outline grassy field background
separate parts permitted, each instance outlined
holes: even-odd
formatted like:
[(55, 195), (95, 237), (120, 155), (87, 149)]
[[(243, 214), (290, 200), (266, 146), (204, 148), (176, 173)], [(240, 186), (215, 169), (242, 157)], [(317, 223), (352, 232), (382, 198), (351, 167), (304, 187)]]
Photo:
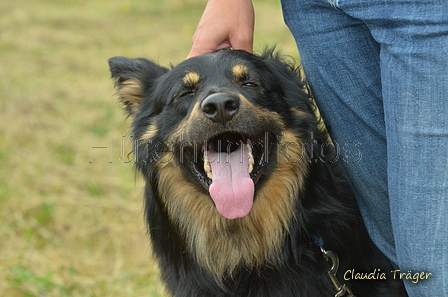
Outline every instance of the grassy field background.
[[(128, 124), (115, 98), (107, 63), (109, 57), (120, 55), (131, 57), (150, 57), (164, 65), (181, 62), (188, 55), (192, 36), (205, 4), (206, 0), (138, 0), (130, 1), (108, 0), (87, 1), (81, 0), (17, 0), (0, 1), (0, 296), (108, 296), (166, 296), (160, 282), (156, 265), (150, 255), (150, 249), (142, 216), (142, 180), (134, 175), (133, 164), (127, 159), (130, 151)], [(283, 22), (278, 0), (254, 0), (257, 16), (256, 25), (255, 50), (259, 51), (266, 44), (277, 44), (286, 53), (297, 57), (294, 42)]]

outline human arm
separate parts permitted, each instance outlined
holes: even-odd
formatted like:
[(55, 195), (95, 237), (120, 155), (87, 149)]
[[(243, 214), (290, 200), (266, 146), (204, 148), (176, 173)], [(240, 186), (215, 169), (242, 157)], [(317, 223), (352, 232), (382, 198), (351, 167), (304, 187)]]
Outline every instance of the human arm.
[(252, 52), (253, 42), (254, 20), (254, 10), (251, 0), (209, 0), (192, 39), (192, 48), (187, 58), (193, 57), (202, 54), (225, 48), (239, 49)]

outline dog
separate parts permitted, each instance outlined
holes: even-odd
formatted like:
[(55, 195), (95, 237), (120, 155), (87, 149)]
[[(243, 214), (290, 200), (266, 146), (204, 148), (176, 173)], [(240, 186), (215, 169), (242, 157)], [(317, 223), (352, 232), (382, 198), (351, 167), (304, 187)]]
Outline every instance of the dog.
[(369, 297), (406, 296), (402, 283), (392, 278), (392, 264), (372, 243), (364, 225), (349, 182), (344, 173), (336, 146), (332, 143), (322, 125), (299, 69), (274, 49), (267, 49), (259, 56), (242, 51), (226, 49), (191, 58), (169, 69), (144, 58), (113, 57), (108, 61), (119, 99), (132, 122), (135, 164), (145, 180), (145, 215), (153, 249), (168, 291), (174, 296), (248, 296), (311, 297), (348, 296)]

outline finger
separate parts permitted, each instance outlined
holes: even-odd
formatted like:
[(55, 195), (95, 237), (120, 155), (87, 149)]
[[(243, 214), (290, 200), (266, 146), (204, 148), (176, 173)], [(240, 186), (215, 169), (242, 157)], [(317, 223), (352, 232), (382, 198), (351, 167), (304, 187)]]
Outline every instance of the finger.
[(216, 46), (214, 43), (207, 43), (209, 44), (202, 43), (198, 43), (198, 45), (193, 44), (193, 45), (190, 52), (187, 57), (187, 59), (200, 55), (212, 52), (218, 50), (226, 48), (232, 47), (230, 43), (231, 42), (225, 42)]
[[(250, 53), (253, 53), (253, 34), (247, 34), (249, 35), (243, 36), (245, 35), (240, 35), (233, 37), (231, 37), (231, 47), (236, 50), (242, 50), (246, 51)], [(253, 31), (248, 32), (252, 33)]]

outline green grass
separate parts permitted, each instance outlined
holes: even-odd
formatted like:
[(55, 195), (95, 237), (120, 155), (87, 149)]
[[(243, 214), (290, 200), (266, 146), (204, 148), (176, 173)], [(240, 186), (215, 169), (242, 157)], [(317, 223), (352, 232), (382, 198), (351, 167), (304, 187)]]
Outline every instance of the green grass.
[[(116, 55), (152, 58), (164, 65), (175, 64), (186, 58), (191, 44), (191, 38), (206, 1), (202, 0), (141, 0), (129, 1), (107, 0), (94, 1), (42, 0), (0, 1), (0, 248), (0, 296), (108, 296), (166, 296), (155, 263), (152, 258), (142, 214), (142, 181), (134, 173), (128, 154), (130, 150), (128, 124), (115, 99), (107, 63), (108, 58)], [(277, 44), (286, 53), (297, 57), (294, 43), (282, 20), (278, 0), (257, 0), (255, 4), (257, 14), (255, 44), (255, 50), (260, 50), (267, 44)]]

